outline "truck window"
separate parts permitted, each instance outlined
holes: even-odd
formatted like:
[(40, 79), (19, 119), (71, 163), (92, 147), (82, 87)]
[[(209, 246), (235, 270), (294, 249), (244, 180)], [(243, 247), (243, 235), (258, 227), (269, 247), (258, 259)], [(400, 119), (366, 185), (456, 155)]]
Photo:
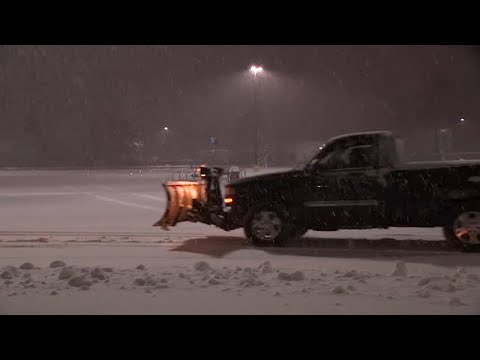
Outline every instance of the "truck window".
[(342, 147), (334, 149), (318, 160), (317, 165), (319, 168), (337, 170), (337, 169), (370, 168), (374, 166), (377, 162), (377, 154), (376, 147), (370, 144), (366, 145), (357, 145), (346, 147)]

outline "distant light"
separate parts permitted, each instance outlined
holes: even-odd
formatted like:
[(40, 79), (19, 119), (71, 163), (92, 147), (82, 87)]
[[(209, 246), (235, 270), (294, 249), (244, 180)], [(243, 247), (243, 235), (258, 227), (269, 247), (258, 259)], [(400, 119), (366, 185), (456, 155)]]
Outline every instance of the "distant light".
[(168, 127), (164, 127), (164, 130), (167, 131), (170, 129)]
[(461, 118), (460, 121), (463, 122), (466, 120), (463, 118)]
[(251, 71), (254, 75), (258, 75), (257, 74), (262, 72), (263, 70), (263, 68), (262, 67), (252, 66), (250, 68), (250, 73)]

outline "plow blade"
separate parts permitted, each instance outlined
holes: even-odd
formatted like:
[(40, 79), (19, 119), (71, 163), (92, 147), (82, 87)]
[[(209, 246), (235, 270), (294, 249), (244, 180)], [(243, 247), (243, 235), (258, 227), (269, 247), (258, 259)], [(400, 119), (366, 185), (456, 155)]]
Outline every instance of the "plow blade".
[(189, 181), (171, 181), (163, 184), (165, 190), (167, 194), (167, 208), (163, 216), (154, 226), (159, 226), (163, 229), (166, 230), (180, 222), (199, 222), (224, 228), (226, 225), (224, 221), (222, 205), (223, 203), (219, 180), (223, 173), (223, 169), (215, 167), (211, 168), (201, 166), (196, 172), (199, 181), (195, 182)]
[(198, 182), (178, 181), (173, 181), (162, 184), (167, 194), (167, 207), (163, 217), (153, 226), (158, 226), (167, 231), (169, 227), (174, 226), (178, 223), (187, 221), (194, 222), (201, 221), (200, 215), (194, 205), (198, 205), (205, 204), (207, 200), (205, 183), (202, 181)]

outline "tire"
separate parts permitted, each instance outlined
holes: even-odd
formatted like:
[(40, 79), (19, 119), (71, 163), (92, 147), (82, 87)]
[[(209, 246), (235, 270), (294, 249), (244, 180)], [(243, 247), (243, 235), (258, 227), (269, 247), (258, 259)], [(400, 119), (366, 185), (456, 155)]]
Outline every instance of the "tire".
[(449, 245), (456, 249), (462, 250), (468, 252), (480, 252), (480, 206), (462, 206), (452, 213), (451, 220), (449, 220), (449, 224), (443, 228), (444, 236)]
[(244, 223), (244, 232), (246, 237), (251, 241), (254, 246), (264, 246), (268, 247), (275, 246), (282, 246), (287, 240), (298, 237), (304, 234), (307, 231), (300, 230), (288, 222), (288, 212), (282, 206), (266, 206), (254, 209), (247, 217)]
[(454, 230), (453, 232), (453, 227), (449, 226), (450, 227), (445, 226), (444, 228), (443, 226), (443, 234), (445, 239), (451, 248), (459, 250), (463, 250), (465, 248), (455, 235)]

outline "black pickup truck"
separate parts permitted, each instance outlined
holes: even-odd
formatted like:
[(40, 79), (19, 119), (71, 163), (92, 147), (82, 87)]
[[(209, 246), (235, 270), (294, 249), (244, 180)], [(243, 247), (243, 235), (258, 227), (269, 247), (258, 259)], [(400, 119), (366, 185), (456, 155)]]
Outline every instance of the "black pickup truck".
[(201, 181), (197, 183), (164, 183), (169, 197), (169, 203), (164, 217), (154, 225), (167, 228), (181, 221), (192, 221), (215, 225), (227, 231), (243, 227), (247, 237), (256, 245), (280, 245), (285, 239), (302, 236), (307, 230), (329, 231), (341, 229), (358, 229), (400, 227), (442, 227), (447, 241), (456, 247), (467, 250), (477, 250), (480, 246), (480, 162), (470, 161), (415, 163), (400, 163), (396, 139), (390, 132), (370, 132), (336, 137), (323, 145), (313, 159), (303, 166), (290, 171), (250, 177), (228, 184), (223, 198), (218, 180), (222, 169), (201, 168)]

